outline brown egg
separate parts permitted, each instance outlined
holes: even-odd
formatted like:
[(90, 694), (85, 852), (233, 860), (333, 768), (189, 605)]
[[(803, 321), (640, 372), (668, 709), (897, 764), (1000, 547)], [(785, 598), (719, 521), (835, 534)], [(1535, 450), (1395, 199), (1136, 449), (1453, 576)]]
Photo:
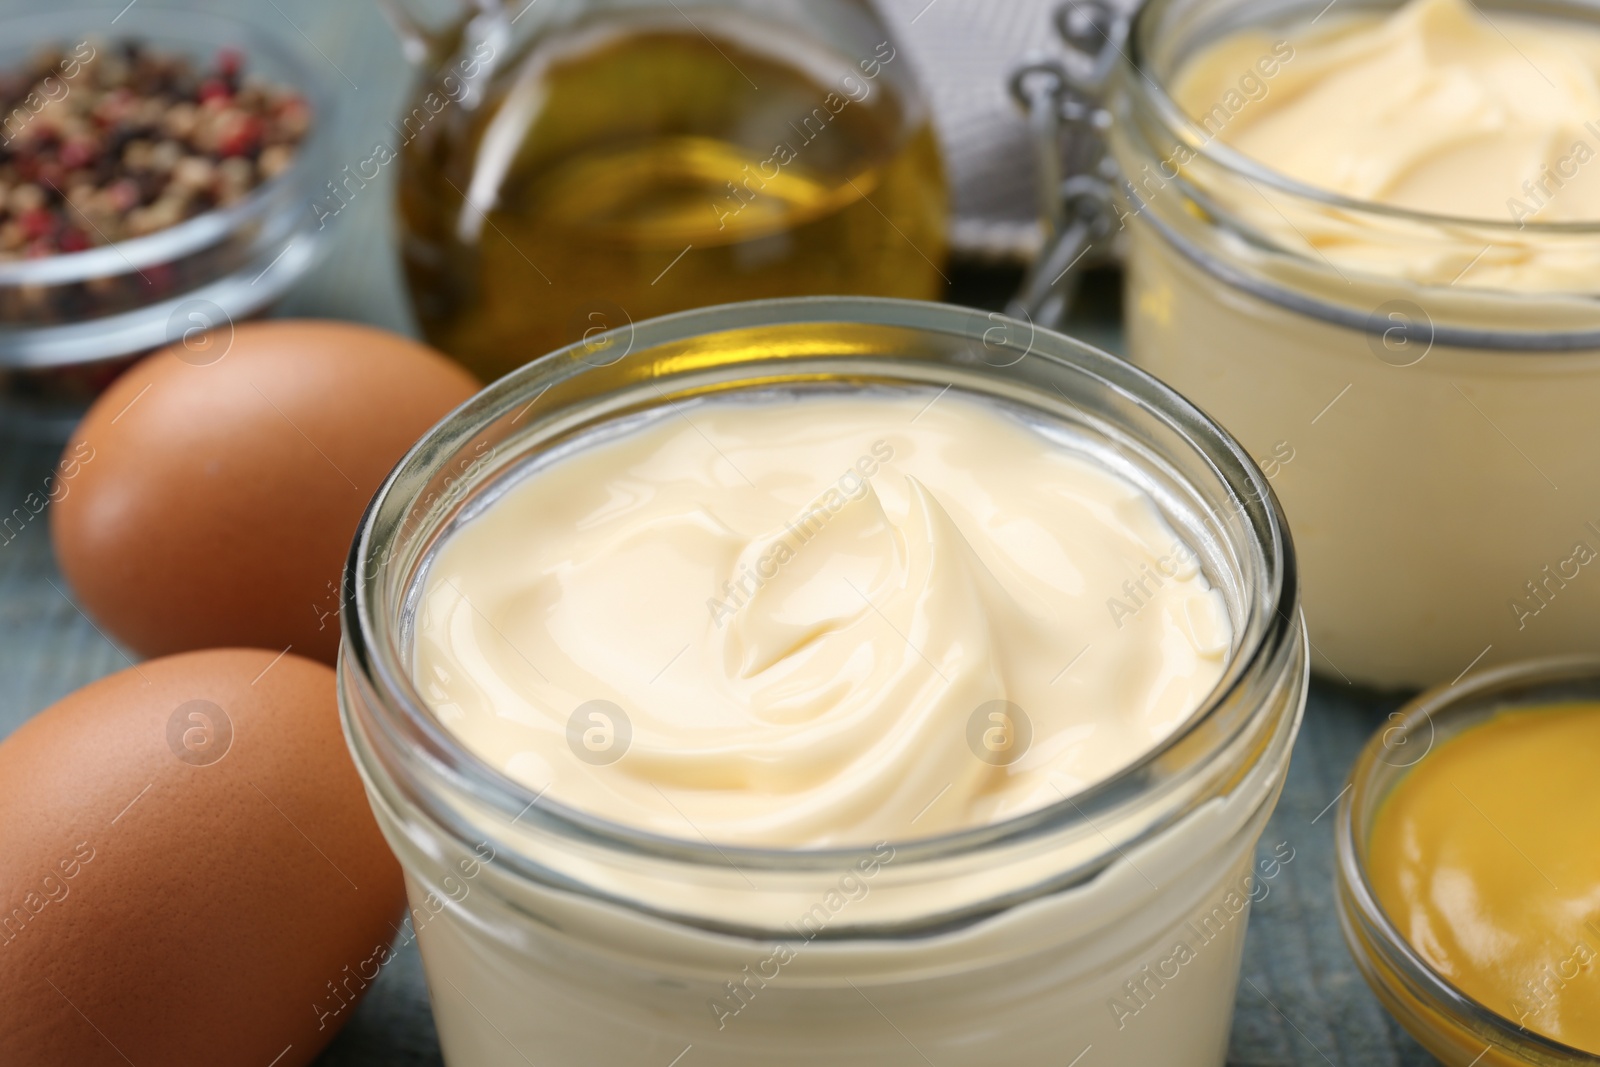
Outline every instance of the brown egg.
[(155, 353), (128, 371), (90, 408), (63, 455), (60, 497), (51, 509), (52, 535), (60, 566), (90, 617), (125, 646), (147, 657), (221, 645), (286, 649), (332, 664), (338, 643), (338, 589), (341, 568), (365, 506), (395, 463), (423, 432), (476, 391), (479, 385), (465, 370), (427, 347), (388, 332), (352, 324), (312, 321), (270, 321), (240, 325), (227, 346), (225, 333)]
[(385, 961), (405, 899), (401, 874), (375, 823), (339, 729), (333, 670), (296, 656), (251, 650), (211, 650), (147, 662), (85, 687), (34, 717), (0, 746), (0, 1001), (0, 1062), (9, 1067), (143, 1067), (294, 1067), (310, 1063), (351, 1013), (353, 1002)]

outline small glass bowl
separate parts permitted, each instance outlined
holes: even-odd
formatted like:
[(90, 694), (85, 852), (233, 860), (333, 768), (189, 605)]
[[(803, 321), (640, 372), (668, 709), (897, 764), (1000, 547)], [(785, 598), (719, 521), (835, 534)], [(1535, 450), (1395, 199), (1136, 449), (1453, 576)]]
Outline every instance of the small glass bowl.
[(148, 235), (73, 253), (0, 263), (0, 427), (13, 436), (64, 439), (82, 411), (109, 382), (141, 355), (182, 338), (187, 331), (239, 321), (263, 312), (317, 261), (323, 244), (312, 204), (316, 192), (333, 174), (336, 102), (331, 67), (285, 21), (280, 29), (194, 11), (163, 10), (139, 4), (120, 14), (114, 25), (68, 9), (0, 20), (0, 66), (20, 66), (43, 47), (67, 47), (87, 39), (98, 48), (136, 39), (155, 50), (208, 64), (220, 49), (233, 48), (245, 56), (245, 76), (295, 88), (311, 106), (312, 122), (289, 170), (262, 184), (242, 200)]
[(1437, 745), (1509, 709), (1580, 700), (1600, 700), (1600, 656), (1584, 655), (1525, 661), (1489, 671), (1424, 693), (1390, 716), (1390, 722), (1370, 739), (1356, 762), (1339, 809), (1336, 832), (1338, 913), (1343, 933), (1359, 969), (1387, 1009), (1425, 1047), (1447, 1067), (1600, 1067), (1600, 1057), (1533, 1033), (1463, 993), (1431, 967), (1402, 935), (1376, 899), (1367, 872), (1367, 851), (1376, 815), (1395, 785)]

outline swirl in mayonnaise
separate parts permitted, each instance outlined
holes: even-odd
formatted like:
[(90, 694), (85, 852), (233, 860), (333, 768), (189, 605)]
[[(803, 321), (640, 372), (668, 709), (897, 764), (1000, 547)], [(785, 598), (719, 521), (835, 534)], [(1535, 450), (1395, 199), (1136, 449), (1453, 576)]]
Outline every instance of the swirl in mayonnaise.
[(682, 403), (588, 441), (527, 472), (444, 542), (427, 568), (415, 630), (414, 680), (439, 719), (473, 752), (532, 788), (597, 816), (673, 836), (759, 846), (825, 846), (917, 837), (985, 824), (1062, 800), (1124, 767), (1176, 730), (1205, 699), (1220, 678), (1233, 637), (1225, 604), (1200, 571), (1199, 555), (1166, 523), (1151, 497), (1118, 473), (1005, 411), (951, 394), (807, 392)]

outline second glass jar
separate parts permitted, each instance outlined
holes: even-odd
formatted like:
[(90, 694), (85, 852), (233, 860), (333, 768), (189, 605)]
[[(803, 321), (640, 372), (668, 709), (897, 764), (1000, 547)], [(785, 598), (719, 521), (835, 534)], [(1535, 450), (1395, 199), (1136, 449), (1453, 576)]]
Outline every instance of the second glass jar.
[[(1117, 211), (1127, 240), (1127, 334), (1131, 358), (1194, 400), (1241, 439), (1274, 480), (1303, 557), (1307, 621), (1318, 668), (1340, 679), (1381, 687), (1422, 687), (1509, 659), (1590, 650), (1600, 584), (1582, 576), (1600, 552), (1600, 476), (1591, 458), (1600, 439), (1593, 413), (1600, 400), (1600, 314), (1591, 293), (1520, 290), (1477, 283), (1474, 273), (1520, 256), (1595, 257), (1600, 224), (1455, 219), (1344, 198), (1294, 182), (1231, 149), (1216, 131), (1251, 102), (1240, 91), (1199, 117), (1185, 113), (1170, 91), (1185, 62), (1242, 27), (1261, 31), (1264, 53), (1242, 77), (1256, 100), (1281, 91), (1309, 60), (1291, 58), (1327, 8), (1322, 0), (1263, 6), (1243, 0), (1151, 0), (1134, 19), (1114, 101), (1111, 144), (1121, 176)], [(1591, 5), (1553, 0), (1539, 14), (1592, 30), (1596, 17)], [(1438, 284), (1372, 266), (1428, 260), (1451, 265)], [(1368, 250), (1367, 266), (1335, 263), (1345, 242)], [(1503, 0), (1485, 0), (1490, 18), (1526, 7)], [(1378, 0), (1360, 10), (1388, 14), (1401, 0)], [(1322, 233), (1326, 252), (1307, 233)]]

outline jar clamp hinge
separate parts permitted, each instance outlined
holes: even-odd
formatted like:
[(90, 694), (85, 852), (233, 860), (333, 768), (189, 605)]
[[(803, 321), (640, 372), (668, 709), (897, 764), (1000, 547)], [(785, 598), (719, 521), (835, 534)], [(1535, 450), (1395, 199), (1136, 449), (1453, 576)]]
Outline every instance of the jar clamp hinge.
[(1104, 99), (1128, 34), (1130, 18), (1107, 0), (1068, 0), (1055, 12), (1054, 23), (1069, 53), (1068, 57), (1039, 59), (1024, 63), (1011, 75), (1010, 93), (1027, 115), (1035, 157), (1040, 217), (1045, 243), (1006, 312), (1048, 327), (1058, 327), (1066, 316), (1084, 263), (1095, 251), (1107, 252), (1115, 214), (1112, 199), (1117, 170), (1107, 150), (1106, 136), (1112, 117)]

